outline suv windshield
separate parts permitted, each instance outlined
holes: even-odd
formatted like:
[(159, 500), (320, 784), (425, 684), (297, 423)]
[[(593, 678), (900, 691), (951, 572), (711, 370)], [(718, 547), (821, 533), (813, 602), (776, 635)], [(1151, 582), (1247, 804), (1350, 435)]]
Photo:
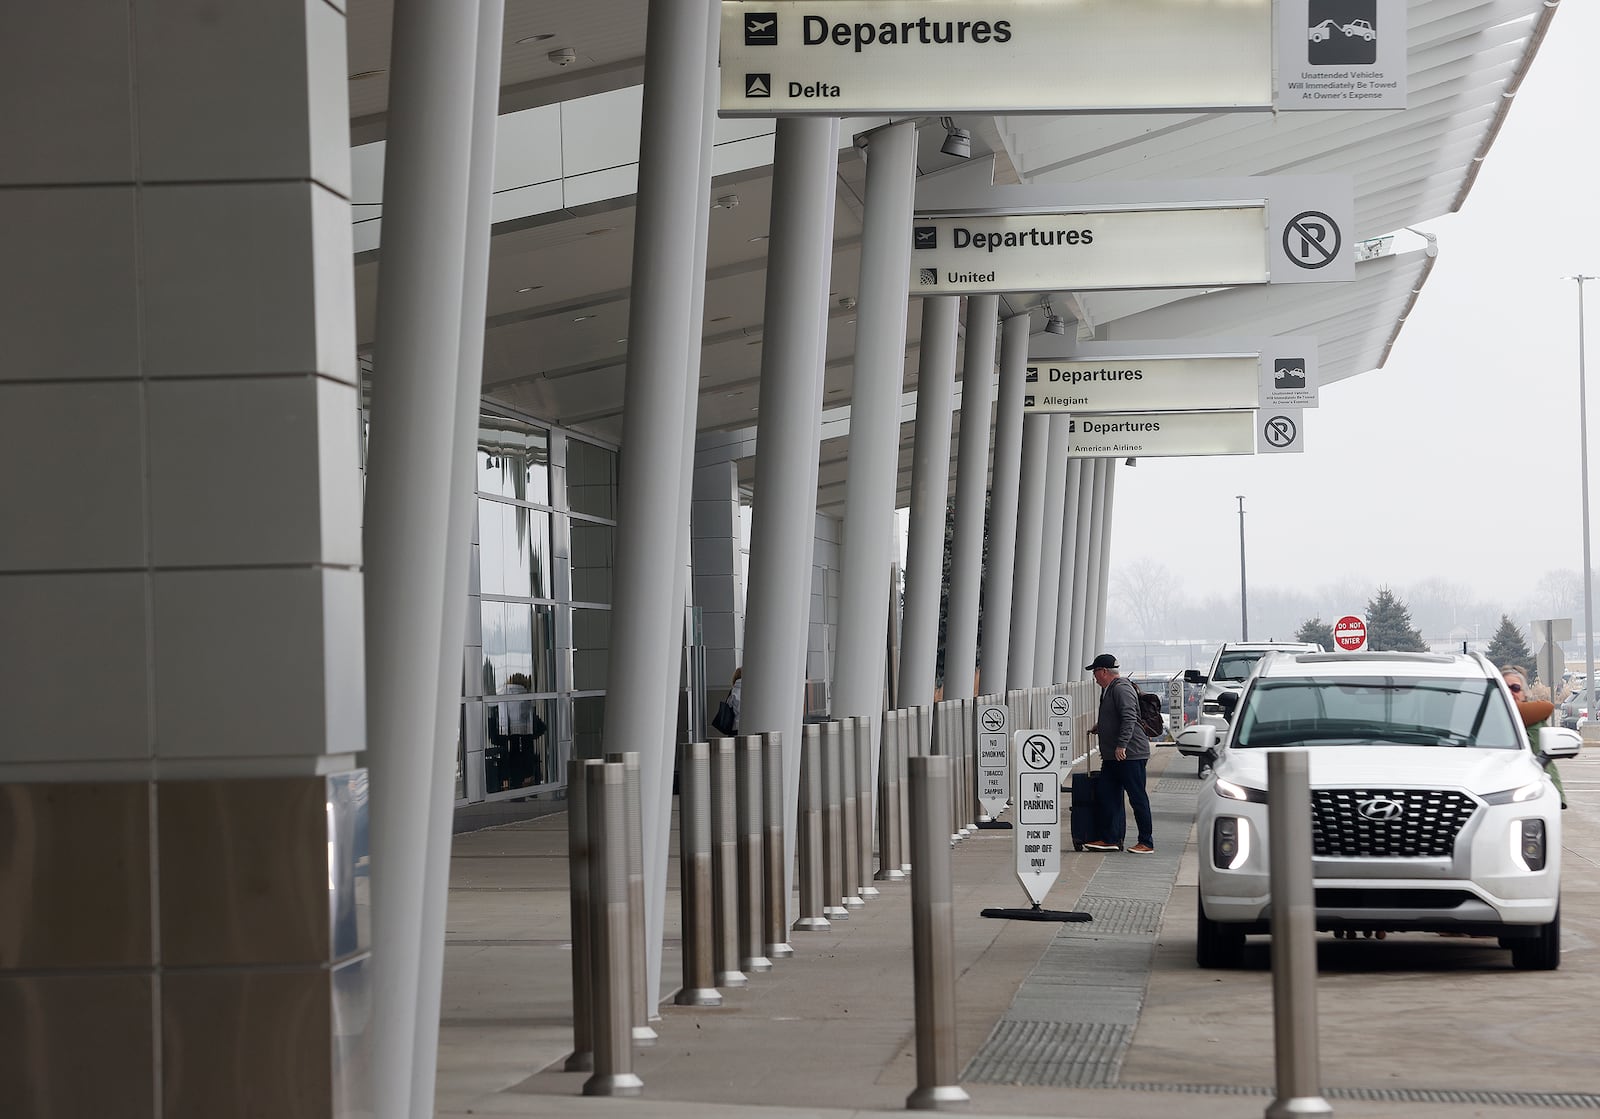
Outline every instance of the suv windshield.
[(1248, 678), (1257, 663), (1265, 654), (1265, 650), (1248, 650), (1244, 651), (1225, 652), (1218, 660), (1214, 672), (1211, 677), (1211, 681), (1242, 682)]
[(1522, 749), (1509, 708), (1495, 682), (1481, 679), (1406, 678), (1393, 676), (1372, 678), (1258, 680), (1241, 712), (1232, 746), (1245, 748), (1290, 745), (1322, 745), (1383, 743)]

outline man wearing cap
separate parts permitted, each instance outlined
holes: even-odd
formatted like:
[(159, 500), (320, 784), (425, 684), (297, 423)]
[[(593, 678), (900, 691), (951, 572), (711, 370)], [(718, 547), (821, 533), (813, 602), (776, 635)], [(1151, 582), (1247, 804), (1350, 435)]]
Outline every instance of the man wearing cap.
[[(1097, 722), (1088, 733), (1099, 736), (1102, 774), (1097, 784), (1107, 799), (1105, 817), (1109, 820), (1125, 819), (1121, 810), (1124, 792), (1133, 809), (1138, 832), (1138, 843), (1127, 850), (1135, 854), (1154, 854), (1152, 813), (1145, 785), (1146, 771), (1151, 749), (1149, 740), (1139, 721), (1137, 692), (1133, 684), (1120, 676), (1117, 659), (1109, 653), (1101, 653), (1087, 668), (1102, 691)], [(1118, 834), (1083, 844), (1086, 850), (1111, 851), (1120, 850), (1124, 836)]]

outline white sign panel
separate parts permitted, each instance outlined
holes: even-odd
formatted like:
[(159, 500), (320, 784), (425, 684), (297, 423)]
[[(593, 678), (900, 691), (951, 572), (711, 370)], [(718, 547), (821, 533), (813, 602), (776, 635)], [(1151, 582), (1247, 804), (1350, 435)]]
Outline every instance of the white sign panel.
[(983, 113), (1267, 109), (1272, 101), (1272, 0), (1231, 0), (1227, 3), (1196, 3), (1190, 0), (879, 0), (723, 0), (720, 43), (723, 116)]
[(993, 185), (991, 160), (987, 168), (949, 177), (925, 176), (916, 187), (911, 294), (929, 295), (1021, 291), (1128, 289), (1343, 281), (1355, 278), (1353, 186), (1349, 176), (1269, 176), (1226, 179), (1118, 183), (1114, 196), (1097, 183)]
[(1280, 0), (1278, 27), (1278, 65), (1276, 99), (1279, 108), (1289, 110), (1404, 109), (1407, 104), (1407, 8), (1405, 0)]
[(1068, 457), (1085, 458), (1108, 457), (1160, 457), (1250, 454), (1255, 451), (1254, 411), (1219, 411), (1211, 412), (1123, 413), (1073, 416)]
[(1073, 742), (1071, 697), (1067, 695), (1050, 696), (1049, 704), (1048, 727), (1055, 736), (1060, 747), (1058, 769), (1061, 778), (1064, 782), (1070, 773), (1072, 762), (1075, 752)]
[(1283, 408), (1317, 408), (1319, 403), (1319, 372), (1315, 339), (1299, 339), (1309, 345), (1297, 346), (1289, 339), (1274, 339), (1275, 342), (1291, 344), (1262, 352), (1260, 359), (1259, 405), (1264, 409)]
[(1303, 413), (1299, 408), (1283, 409), (1270, 409), (1264, 408), (1256, 413), (1257, 453), (1304, 453), (1305, 447)]
[(1060, 870), (1060, 800), (1059, 745), (1052, 733), (1033, 730), (1015, 732), (1014, 746), (1017, 768), (1015, 803), (1014, 845), (1017, 877), (1035, 904), (1041, 904), (1058, 877)]
[(1267, 282), (1269, 271), (1266, 206), (1259, 204), (1238, 207), (1133, 209), (989, 216), (917, 217), (913, 232), (911, 287), (914, 294), (927, 295), (1239, 285)]
[(1109, 361), (1069, 360), (1031, 364), (1025, 368), (1026, 391), (1035, 403), (1024, 412), (1116, 412), (1255, 408), (1260, 392), (1260, 361), (1255, 354), (1232, 356), (1198, 357), (1158, 356)]
[(978, 752), (978, 798), (985, 814), (993, 820), (1003, 811), (1010, 796), (1009, 711), (1004, 704), (977, 704), (974, 718)]

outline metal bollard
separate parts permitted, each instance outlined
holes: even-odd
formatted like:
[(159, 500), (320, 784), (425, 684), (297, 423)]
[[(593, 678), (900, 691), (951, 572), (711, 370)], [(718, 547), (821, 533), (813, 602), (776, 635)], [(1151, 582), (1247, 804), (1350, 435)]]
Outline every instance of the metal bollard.
[(735, 747), (732, 739), (720, 738), (712, 743), (711, 796), (713, 831), (713, 909), (714, 955), (717, 987), (744, 987), (749, 980), (739, 968), (736, 779)]
[(1317, 1032), (1315, 916), (1308, 756), (1305, 751), (1272, 752), (1268, 757), (1269, 886), (1272, 900), (1271, 938), (1276, 1066), (1276, 1097), (1265, 1112), (1266, 1119), (1299, 1119), (1332, 1115), (1332, 1108), (1321, 1094)]
[(857, 868), (858, 894), (866, 900), (879, 895), (880, 891), (872, 885), (873, 810), (877, 800), (872, 782), (872, 762), (873, 722), (871, 717), (857, 717), (856, 786), (856, 800)]
[(592, 957), (594, 1072), (582, 1087), (584, 1096), (636, 1096), (642, 1092), (642, 1080), (632, 1072), (634, 1006), (628, 872), (625, 766), (619, 762), (584, 767), (588, 817)]
[(738, 883), (738, 937), (741, 969), (747, 973), (770, 971), (773, 963), (764, 956), (763, 889), (762, 879), (763, 861), (763, 793), (761, 776), (762, 740), (760, 735), (743, 735), (736, 740), (738, 844), (737, 849)]
[(640, 773), (638, 752), (607, 752), (607, 764), (621, 764), (624, 768), (627, 879), (629, 895), (629, 933), (631, 945), (634, 1019), (632, 1034), (635, 1045), (646, 1047), (655, 1044), (658, 1035), (649, 1024), (649, 1006), (644, 921), (644, 892)]
[(780, 732), (769, 732), (763, 736), (763, 793), (765, 826), (763, 831), (764, 887), (764, 925), (765, 955), (772, 960), (792, 957), (795, 951), (787, 941), (787, 907), (788, 897), (784, 859), (783, 764), (782, 736)]
[(965, 1103), (970, 1099), (959, 1083), (955, 981), (953, 898), (949, 836), (952, 827), (949, 816), (951, 759), (943, 756), (913, 759), (910, 768), (910, 810), (914, 860), (918, 869), (913, 879), (911, 896), (917, 1086), (907, 1099), (907, 1109), (942, 1109)]
[(673, 999), (677, 1006), (718, 1006), (724, 1001), (715, 987), (710, 796), (710, 746), (705, 741), (686, 744), (681, 749), (679, 826), (680, 834), (680, 890), (682, 913), (682, 986)]
[(840, 853), (842, 900), (846, 908), (861, 908), (865, 903), (859, 892), (859, 836), (857, 832), (857, 782), (858, 720), (855, 716), (841, 720), (841, 764), (840, 771), (841, 793), (841, 842)]
[(824, 751), (822, 725), (808, 724), (803, 727), (801, 777), (797, 842), (798, 872), (800, 883), (800, 915), (792, 927), (800, 931), (815, 931), (828, 929), (830, 925), (825, 913), (823, 863), (822, 763)]
[(906, 735), (902, 740), (900, 758), (901, 816), (901, 844), (902, 870), (909, 875), (912, 871), (912, 847), (910, 831), (909, 797), (910, 793), (909, 764), (911, 757), (925, 756), (929, 736), (924, 718), (924, 707), (918, 706), (907, 709)]
[(959, 701), (957, 717), (959, 730), (958, 736), (961, 746), (963, 797), (965, 801), (964, 815), (970, 833), (978, 830), (977, 821), (982, 809), (977, 798), (977, 774), (976, 737), (974, 724), (976, 704), (972, 698)]
[(844, 897), (842, 811), (842, 727), (839, 721), (824, 723), (823, 778), (824, 783), (823, 818), (823, 855), (824, 915), (833, 920), (848, 920), (850, 915), (843, 903)]
[(568, 768), (568, 849), (573, 996), (574, 1049), (563, 1064), (566, 1071), (590, 1071), (594, 1068), (593, 1015), (593, 959), (590, 923), (590, 858), (588, 823), (587, 768), (604, 764), (596, 759), (573, 759)]
[(874, 876), (875, 880), (892, 881), (905, 879), (905, 873), (902, 868), (899, 757), (903, 718), (899, 710), (885, 712), (878, 782), (878, 869)]

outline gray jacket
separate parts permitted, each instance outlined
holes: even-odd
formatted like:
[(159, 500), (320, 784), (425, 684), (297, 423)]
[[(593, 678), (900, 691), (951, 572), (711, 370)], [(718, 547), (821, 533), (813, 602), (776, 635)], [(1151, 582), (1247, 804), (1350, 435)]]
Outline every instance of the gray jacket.
[(1148, 759), (1151, 755), (1150, 742), (1139, 721), (1137, 693), (1132, 681), (1118, 675), (1101, 694), (1096, 727), (1100, 745), (1102, 759), (1114, 761), (1116, 748), (1125, 748), (1127, 760)]

